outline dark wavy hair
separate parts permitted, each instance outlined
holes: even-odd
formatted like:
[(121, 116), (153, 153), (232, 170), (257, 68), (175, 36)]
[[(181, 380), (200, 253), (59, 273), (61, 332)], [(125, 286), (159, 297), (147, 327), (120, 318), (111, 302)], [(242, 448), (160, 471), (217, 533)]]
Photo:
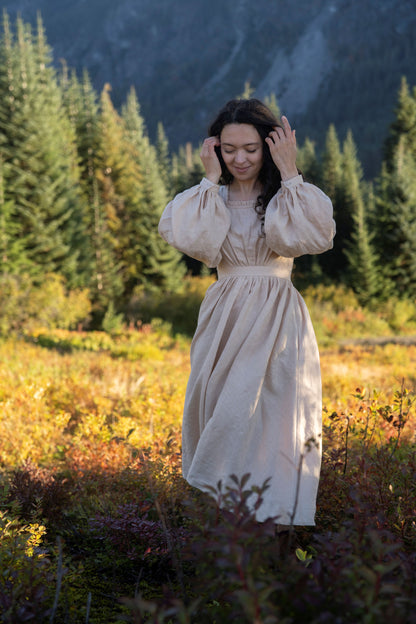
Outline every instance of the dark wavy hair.
[[(262, 191), (256, 201), (256, 211), (260, 218), (264, 220), (264, 216), (268, 203), (281, 186), (281, 176), (279, 171), (272, 159), (269, 148), (265, 139), (276, 126), (281, 126), (280, 122), (266, 105), (256, 98), (249, 99), (233, 99), (226, 103), (210, 126), (208, 132), (208, 136), (220, 136), (224, 126), (231, 124), (249, 124), (255, 127), (263, 142), (263, 164), (259, 174), (259, 180), (262, 186)], [(216, 150), (222, 169), (221, 183), (229, 185), (234, 178), (227, 168), (221, 154), (221, 150), (218, 146)]]

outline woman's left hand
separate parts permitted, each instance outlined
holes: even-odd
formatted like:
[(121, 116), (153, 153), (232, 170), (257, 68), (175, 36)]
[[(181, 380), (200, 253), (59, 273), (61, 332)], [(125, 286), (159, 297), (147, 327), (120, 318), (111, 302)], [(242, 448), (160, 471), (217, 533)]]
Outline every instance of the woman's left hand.
[(272, 158), (281, 175), (283, 181), (298, 175), (298, 171), (296, 165), (296, 155), (297, 151), (296, 142), (295, 130), (292, 130), (288, 120), (285, 116), (282, 116), (282, 127), (276, 127), (265, 140), (269, 147)]

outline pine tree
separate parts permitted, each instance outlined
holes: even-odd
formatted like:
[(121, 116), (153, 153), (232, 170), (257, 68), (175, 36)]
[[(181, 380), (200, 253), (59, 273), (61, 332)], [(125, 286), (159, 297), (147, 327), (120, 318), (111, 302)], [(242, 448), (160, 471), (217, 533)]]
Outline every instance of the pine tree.
[(333, 249), (319, 257), (319, 263), (322, 268), (324, 274), (331, 278), (340, 279), (346, 267), (346, 260), (343, 250), (345, 246), (345, 242), (351, 229), (351, 220), (346, 214), (341, 191), (343, 182), (342, 169), (342, 154), (339, 140), (334, 125), (330, 124), (326, 137), (325, 146), (322, 156), (321, 163), (321, 174), (322, 188), (332, 201), (334, 209), (334, 215), (337, 231)]
[(253, 95), (255, 90), (251, 85), (250, 81), (246, 81), (244, 85), (244, 89), (242, 93), (237, 97), (240, 99), (250, 99)]
[(97, 151), (97, 165), (96, 176), (100, 201), (100, 210), (103, 214), (105, 234), (107, 244), (112, 253), (120, 281), (120, 295), (125, 298), (133, 282), (141, 275), (143, 267), (142, 257), (140, 253), (140, 246), (143, 242), (146, 229), (141, 220), (140, 209), (142, 197), (141, 176), (137, 166), (132, 156), (131, 148), (125, 139), (123, 121), (113, 106), (110, 95), (110, 88), (107, 84), (101, 93), (100, 102), (100, 118), (99, 122), (100, 136), (100, 142)]
[(351, 132), (348, 132), (343, 148), (343, 171), (344, 205), (345, 209), (352, 217), (352, 227), (350, 240), (346, 245), (345, 254), (348, 260), (347, 276), (349, 282), (357, 294), (361, 303), (366, 304), (378, 295), (382, 284), (382, 280), (379, 259), (374, 247), (374, 233), (370, 233), (369, 224), (369, 215), (374, 214), (374, 194), (371, 184), (364, 194), (364, 184), (362, 178), (362, 168), (358, 160), (356, 147)]
[(22, 274), (26, 269), (28, 263), (22, 248), (22, 241), (20, 237), (20, 230), (19, 223), (15, 220), (14, 215), (15, 211), (13, 202), (11, 200), (5, 201), (4, 184), (4, 164), (0, 159), (0, 275), (8, 274), (15, 275)]
[(65, 276), (71, 285), (78, 285), (77, 258), (83, 242), (79, 226), (80, 198), (74, 136), (64, 110), (61, 94), (51, 62), (51, 53), (46, 43), (42, 23), (39, 17), (37, 33), (33, 35), (29, 27), (19, 18), (16, 23), (16, 39), (12, 36), (6, 16), (0, 54), (0, 100), (1, 154), (5, 164), (4, 175), (5, 201), (13, 203), (14, 217), (19, 224), (22, 247), (31, 265), (31, 273), (39, 279), (46, 272), (58, 272)]
[[(298, 168), (301, 172), (305, 180), (315, 184), (320, 185), (320, 165), (315, 152), (315, 144), (307, 138), (303, 145), (298, 147), (296, 163)], [(305, 285), (313, 283), (318, 283), (322, 281), (324, 277), (323, 275), (319, 256), (311, 255), (306, 255), (296, 259), (294, 267), (294, 278), (298, 287), (301, 288)]]
[(110, 230), (102, 195), (100, 191), (100, 182), (105, 165), (101, 156), (101, 123), (97, 94), (93, 88), (87, 70), (83, 72), (82, 82), (79, 81), (74, 70), (68, 76), (64, 69), (61, 82), (64, 93), (64, 99), (70, 121), (75, 132), (80, 173), (80, 184), (82, 189), (84, 208), (82, 221), (87, 237), (86, 243), (79, 260), (80, 270), (85, 277), (85, 283), (89, 287), (93, 308), (93, 324), (97, 326), (112, 302), (121, 296), (123, 287), (114, 245), (113, 236)]
[(160, 175), (169, 198), (172, 194), (172, 165), (169, 153), (169, 145), (167, 137), (164, 130), (163, 124), (159, 121), (157, 128), (156, 151), (158, 164)]
[(416, 138), (416, 87), (411, 93), (406, 81), (403, 78), (398, 97), (398, 102), (395, 113), (395, 119), (391, 126), (385, 149), (386, 154), (378, 184), (376, 200), (379, 214), (377, 234), (377, 245), (384, 259), (386, 290), (402, 297), (416, 297)]
[(402, 296), (416, 298), (416, 159), (404, 141), (397, 146), (396, 159), (396, 170), (397, 182), (395, 207), (396, 211), (396, 218), (400, 248), (400, 252), (397, 257), (395, 270), (396, 284)]
[(142, 256), (142, 274), (134, 276), (135, 282), (131, 283), (128, 291), (132, 292), (135, 284), (139, 284), (171, 290), (179, 286), (184, 274), (184, 265), (180, 262), (181, 258), (180, 254), (164, 242), (159, 235), (157, 227), (160, 217), (168, 199), (158, 163), (156, 150), (148, 138), (140, 112), (140, 108), (135, 91), (131, 89), (126, 102), (122, 109), (122, 118), (124, 122), (125, 136), (131, 148), (131, 153), (141, 177), (141, 207), (138, 221), (135, 225), (136, 230), (132, 232), (132, 237), (138, 238), (140, 245), (136, 252)]
[(271, 93), (270, 95), (265, 97), (264, 102), (268, 108), (269, 108), (278, 120), (280, 120), (281, 116), (281, 112), (279, 107), (275, 93)]
[(315, 143), (310, 140), (307, 137), (304, 144), (298, 148), (296, 162), (298, 167), (307, 181), (317, 185), (321, 187), (321, 167), (315, 151)]
[(380, 248), (386, 261), (386, 281), (388, 280), (389, 292), (402, 297), (416, 297), (416, 162), (411, 152), (407, 147), (405, 137), (396, 146), (394, 156), (390, 159), (388, 172), (387, 166), (383, 167), (379, 183), (378, 205), (380, 212), (379, 234), (378, 241)]
[(375, 202), (378, 213), (378, 217), (375, 223), (375, 237), (374, 241), (376, 250), (383, 261), (382, 271), (383, 275), (383, 298), (387, 298), (393, 294), (396, 289), (395, 282), (397, 265), (396, 260), (399, 248), (397, 221), (397, 216), (395, 212), (395, 203), (394, 196), (396, 192), (394, 180), (396, 176), (392, 172), (388, 172), (385, 161), (382, 164), (380, 175), (376, 182)]
[[(350, 265), (351, 264), (356, 244), (361, 240), (365, 233), (366, 229), (366, 221), (363, 197), (362, 180), (362, 168), (357, 157), (357, 151), (351, 131), (348, 131), (346, 138), (343, 144), (342, 159), (342, 170), (341, 187), (338, 194), (338, 206), (342, 208), (342, 214), (337, 213), (337, 232), (342, 234), (343, 254), (345, 258), (345, 250), (349, 250)], [(349, 268), (344, 265), (342, 268), (343, 272)], [(353, 266), (358, 270), (358, 262)]]
[(416, 86), (411, 94), (409, 86), (405, 77), (403, 76), (398, 94), (398, 103), (395, 112), (395, 118), (390, 127), (389, 135), (385, 141), (384, 152), (385, 156), (384, 161), (390, 171), (394, 165), (395, 156), (399, 143), (406, 152), (409, 151), (412, 157), (416, 160)]
[(324, 191), (331, 199), (335, 203), (336, 203), (341, 185), (342, 175), (342, 155), (339, 141), (335, 127), (332, 123), (328, 129), (326, 137), (325, 146), (322, 158), (322, 187)]
[(185, 145), (180, 146), (178, 152), (172, 156), (172, 174), (173, 194), (176, 194), (186, 189), (198, 184), (205, 175), (205, 171), (200, 156), (201, 144), (195, 149), (190, 142)]

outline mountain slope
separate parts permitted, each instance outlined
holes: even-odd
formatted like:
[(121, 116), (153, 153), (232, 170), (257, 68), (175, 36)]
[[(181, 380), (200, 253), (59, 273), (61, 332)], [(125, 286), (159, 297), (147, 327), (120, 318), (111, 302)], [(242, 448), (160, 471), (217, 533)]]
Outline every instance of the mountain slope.
[(258, 0), (254, 3), (246, 0), (139, 0), (30, 0), (3, 0), (12, 20), (19, 11), (25, 21), (35, 22), (37, 9), (41, 13), (56, 62), (63, 58), (80, 73), (84, 67), (89, 70), (93, 83), (99, 91), (107, 81), (112, 85), (114, 102), (118, 105), (124, 100), (130, 85), (135, 85), (150, 132), (162, 120), (173, 146), (202, 138), (209, 121), (223, 102), (244, 90), (245, 83), (249, 81), (259, 98), (275, 91), (281, 108), (297, 128), (298, 138), (309, 136), (320, 144), (329, 123), (334, 122), (342, 139), (348, 127), (352, 129), (368, 174), (375, 175), (379, 164), (381, 146), (391, 119), (401, 75), (406, 75), (411, 84), (416, 84), (416, 4), (409, 0), (363, 0), (359, 3), (346, 0)]

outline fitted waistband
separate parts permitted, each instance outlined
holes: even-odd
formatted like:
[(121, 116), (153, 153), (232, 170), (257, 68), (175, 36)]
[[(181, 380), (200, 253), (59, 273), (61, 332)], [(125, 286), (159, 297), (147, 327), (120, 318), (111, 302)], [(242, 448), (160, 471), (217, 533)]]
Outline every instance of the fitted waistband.
[(292, 267), (291, 264), (282, 264), (278, 265), (252, 265), (244, 266), (240, 265), (232, 266), (217, 266), (218, 280), (230, 277), (247, 276), (252, 277), (257, 276), (276, 277), (290, 280)]

